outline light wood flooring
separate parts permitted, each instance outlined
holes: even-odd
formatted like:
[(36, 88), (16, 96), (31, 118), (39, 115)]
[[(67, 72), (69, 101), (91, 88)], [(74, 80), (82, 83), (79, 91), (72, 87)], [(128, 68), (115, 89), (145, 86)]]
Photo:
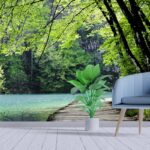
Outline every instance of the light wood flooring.
[(85, 131), (83, 127), (47, 127), (49, 126), (41, 127), (21, 127), (17, 126), (19, 127), (0, 127), (0, 150), (144, 150), (150, 150), (150, 127), (143, 127), (141, 135), (138, 135), (138, 128), (136, 127), (122, 127), (118, 136), (116, 138), (114, 135), (115, 127), (106, 127), (104, 126), (100, 127), (99, 131), (95, 132), (89, 132)]

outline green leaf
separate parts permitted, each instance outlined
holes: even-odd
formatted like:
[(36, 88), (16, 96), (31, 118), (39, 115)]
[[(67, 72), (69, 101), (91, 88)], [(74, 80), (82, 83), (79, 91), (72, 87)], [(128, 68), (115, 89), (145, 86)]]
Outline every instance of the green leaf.
[(99, 65), (94, 66), (92, 65), (88, 65), (83, 72), (84, 77), (88, 80), (93, 81), (100, 75), (100, 70)]
[(83, 71), (77, 71), (76, 74), (76, 78), (83, 84), (88, 84), (89, 82), (90, 81), (86, 79), (83, 73)]
[(81, 94), (82, 93), (84, 92), (86, 88), (83, 84), (76, 80), (72, 80), (68, 81), (68, 82), (73, 85), (80, 90)]

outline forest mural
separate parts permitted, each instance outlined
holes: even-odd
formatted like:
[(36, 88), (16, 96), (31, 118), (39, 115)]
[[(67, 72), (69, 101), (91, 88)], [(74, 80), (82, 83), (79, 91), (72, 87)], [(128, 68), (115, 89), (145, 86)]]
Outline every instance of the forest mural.
[(150, 0), (6, 0), (8, 1), (2, 0), (0, 2), (0, 93), (6, 94), (57, 93), (69, 93), (72, 85), (67, 82), (69, 80), (75, 78), (76, 69), (83, 69), (89, 64), (94, 65), (99, 64), (103, 75), (109, 74), (110, 75), (107, 79), (108, 84), (111, 88), (118, 77), (139, 72), (145, 72), (150, 71)]

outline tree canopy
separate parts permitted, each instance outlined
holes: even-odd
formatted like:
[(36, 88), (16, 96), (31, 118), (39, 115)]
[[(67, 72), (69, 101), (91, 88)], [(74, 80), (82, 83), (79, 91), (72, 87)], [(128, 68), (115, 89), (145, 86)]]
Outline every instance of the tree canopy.
[(43, 92), (56, 91), (59, 89), (64, 89), (67, 84), (66, 92), (70, 88), (66, 82), (66, 78), (73, 77), (76, 69), (84, 67), (88, 64), (92, 64), (103, 63), (105, 66), (105, 70), (119, 72), (122, 76), (138, 72), (145, 72), (150, 70), (150, 0), (6, 0), (8, 1), (2, 0), (0, 3), (0, 61), (6, 79), (5, 84), (9, 91), (21, 86), (26, 88), (21, 90), (30, 91), (31, 87), (35, 91)]

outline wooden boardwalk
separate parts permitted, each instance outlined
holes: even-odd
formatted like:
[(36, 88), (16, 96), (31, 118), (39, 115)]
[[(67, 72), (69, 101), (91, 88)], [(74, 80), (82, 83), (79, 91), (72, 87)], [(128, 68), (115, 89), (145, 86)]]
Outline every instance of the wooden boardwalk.
[[(54, 114), (53, 119), (53, 120), (58, 121), (68, 121), (68, 120), (70, 121), (85, 120), (85, 118), (89, 118), (88, 117), (87, 113), (84, 112), (81, 107), (82, 105), (76, 102), (74, 102), (65, 107), (59, 110)], [(112, 103), (110, 101), (106, 101), (108, 102), (105, 102), (103, 107), (96, 113), (95, 117), (101, 119), (99, 120), (108, 121), (117, 121), (119, 117), (119, 110), (115, 109), (112, 108)], [(135, 120), (135, 117), (125, 117), (124, 120)]]
[(100, 127), (99, 131), (92, 133), (86, 131), (85, 132), (83, 127), (48, 127), (28, 127), (24, 128), (18, 127), (12, 128), (14, 127), (0, 127), (0, 150), (144, 150), (150, 150), (150, 127), (144, 127), (141, 135), (138, 135), (138, 131), (137, 127), (122, 127), (120, 131), (120, 134), (116, 137), (114, 137), (114, 132), (115, 128), (113, 127)]

